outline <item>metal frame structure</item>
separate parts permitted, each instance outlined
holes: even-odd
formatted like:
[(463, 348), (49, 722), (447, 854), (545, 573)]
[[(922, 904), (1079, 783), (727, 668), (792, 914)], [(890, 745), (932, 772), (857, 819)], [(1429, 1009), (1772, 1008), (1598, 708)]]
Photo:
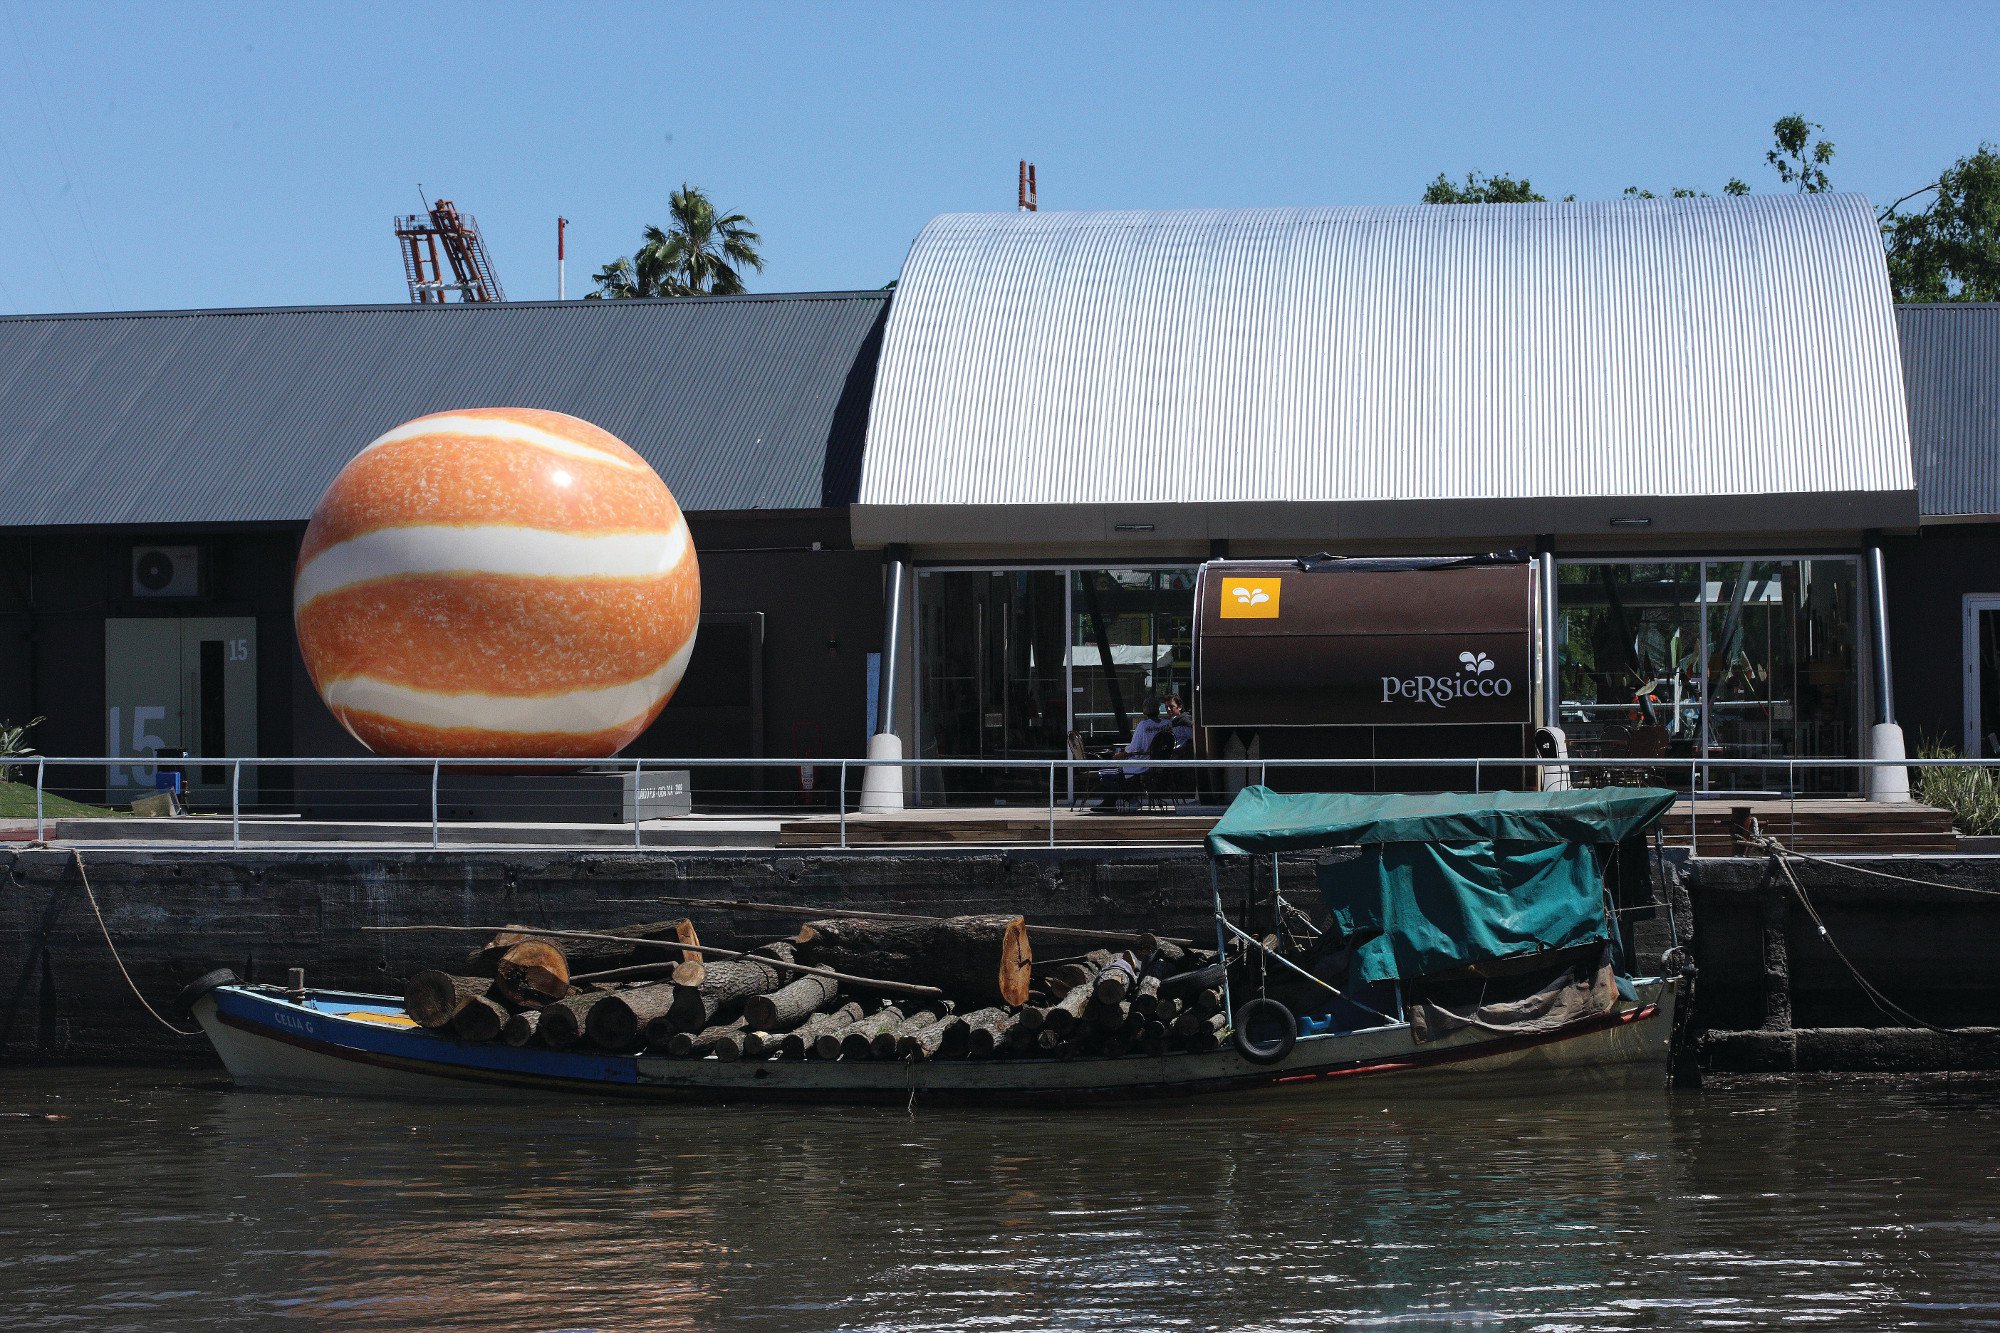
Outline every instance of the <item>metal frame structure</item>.
[[(444, 303), (453, 292), (465, 303), (503, 302), (506, 298), (474, 217), (459, 213), (452, 201), (442, 199), (430, 204), (426, 214), (401, 215), (394, 220), (412, 304)], [(453, 281), (445, 281), (439, 254), (451, 270)]]

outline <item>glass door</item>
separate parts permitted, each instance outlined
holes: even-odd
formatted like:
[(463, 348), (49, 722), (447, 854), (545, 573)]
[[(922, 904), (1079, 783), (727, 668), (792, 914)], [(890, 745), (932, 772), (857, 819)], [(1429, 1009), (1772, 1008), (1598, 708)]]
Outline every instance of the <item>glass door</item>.
[[(1703, 750), (1708, 758), (1826, 758), (1852, 755), (1857, 742), (1856, 565), (1851, 559), (1706, 562), (1707, 660), (1707, 723)], [(1731, 789), (1783, 788), (1785, 776), (1749, 768), (1712, 770), (1711, 785)], [(1797, 789), (1807, 791), (1845, 790), (1852, 780), (1846, 775), (1808, 769), (1795, 775)]]
[[(1033, 570), (921, 571), (918, 589), (921, 702), (919, 743), (921, 755), (949, 758), (1054, 758), (1066, 755), (1068, 722), (1064, 675), (1065, 582), (1063, 571)], [(967, 769), (922, 769), (925, 795), (948, 800), (998, 799), (1011, 792), (1046, 792), (1046, 772)]]
[[(1686, 788), (1692, 760), (1852, 757), (1858, 743), (1858, 565), (1851, 557), (1645, 562), (1609, 561), (1571, 562), (1558, 566), (1558, 617), (1562, 721), (1574, 756), (1662, 760), (1645, 779)], [(1710, 790), (1777, 790), (1786, 786), (1786, 772), (1745, 767), (1711, 769), (1703, 784)], [(1837, 791), (1851, 788), (1853, 776), (1835, 771), (1801, 770), (1794, 775), (1799, 791)]]
[(1170, 694), (1188, 703), (1191, 677), (1194, 573), (1190, 570), (1109, 569), (1072, 571), (1070, 595), (1071, 728), (1092, 748), (1128, 740), (1140, 715), (1156, 715)]

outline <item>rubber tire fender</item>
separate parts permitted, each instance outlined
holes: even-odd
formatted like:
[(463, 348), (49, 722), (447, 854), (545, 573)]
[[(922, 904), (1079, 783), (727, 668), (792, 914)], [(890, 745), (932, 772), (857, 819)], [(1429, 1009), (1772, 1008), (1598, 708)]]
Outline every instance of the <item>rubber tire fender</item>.
[(198, 977), (182, 989), (175, 999), (174, 1008), (183, 1013), (191, 1013), (193, 1005), (203, 996), (221, 987), (238, 984), (240, 980), (231, 968), (224, 967), (212, 970)]
[[(1249, 1000), (1237, 1009), (1233, 1022), (1232, 1042), (1244, 1059), (1254, 1064), (1269, 1065), (1281, 1062), (1292, 1052), (1298, 1038), (1297, 1020), (1291, 1011), (1281, 1003), (1266, 996)], [(1260, 1017), (1280, 1025), (1280, 1036), (1263, 1041), (1253, 1040), (1249, 1034), (1250, 1022)]]

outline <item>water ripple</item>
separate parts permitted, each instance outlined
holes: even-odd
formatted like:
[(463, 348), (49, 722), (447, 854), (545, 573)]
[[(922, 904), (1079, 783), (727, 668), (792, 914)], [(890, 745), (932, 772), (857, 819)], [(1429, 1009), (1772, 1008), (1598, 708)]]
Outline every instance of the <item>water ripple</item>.
[(1065, 1115), (847, 1110), (651, 1108), (552, 1101), (434, 1109), (236, 1093), (209, 1078), (135, 1071), (1, 1071), (0, 1328), (308, 1327), (312, 1328), (966, 1330), (1414, 1327), (1575, 1330), (1816, 1324), (1845, 1327), (1999, 1327), (2000, 1094), (1981, 1084), (1818, 1083), (1457, 1106), (1232, 1103)]

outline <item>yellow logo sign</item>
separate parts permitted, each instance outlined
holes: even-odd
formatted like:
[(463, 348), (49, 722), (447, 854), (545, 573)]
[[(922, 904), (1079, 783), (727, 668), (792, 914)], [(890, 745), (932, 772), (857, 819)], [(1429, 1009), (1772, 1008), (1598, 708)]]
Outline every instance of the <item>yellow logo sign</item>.
[(1229, 578), (1224, 581), (1220, 601), (1220, 618), (1275, 618), (1279, 617), (1281, 579), (1276, 577), (1266, 578)]

